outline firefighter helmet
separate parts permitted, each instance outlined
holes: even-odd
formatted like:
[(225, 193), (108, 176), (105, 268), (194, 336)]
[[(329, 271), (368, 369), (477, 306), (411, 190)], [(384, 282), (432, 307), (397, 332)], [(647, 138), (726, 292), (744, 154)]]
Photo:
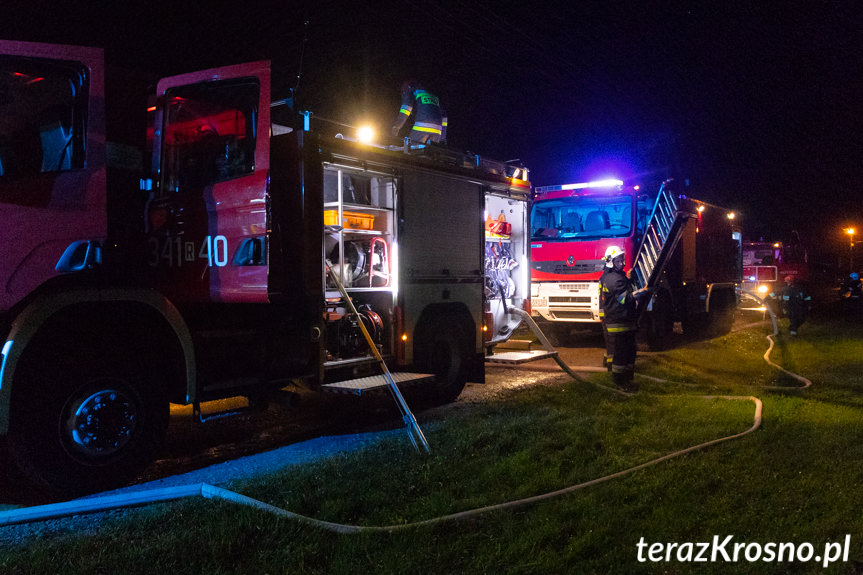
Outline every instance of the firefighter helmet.
[(850, 278), (855, 281), (859, 279), (859, 276), (857, 272), (853, 272), (850, 274)]
[(794, 281), (794, 276), (792, 275), (789, 275), (785, 276), (784, 280), (786, 283), (790, 283)]
[(612, 260), (617, 257), (626, 254), (623, 248), (616, 246), (609, 246), (606, 250), (603, 258), (606, 263), (606, 267), (613, 267)]

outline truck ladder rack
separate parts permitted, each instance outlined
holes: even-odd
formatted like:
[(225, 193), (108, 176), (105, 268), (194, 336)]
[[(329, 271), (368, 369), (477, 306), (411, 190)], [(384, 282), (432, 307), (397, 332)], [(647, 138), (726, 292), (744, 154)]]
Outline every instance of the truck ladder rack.
[(683, 197), (677, 197), (669, 188), (670, 181), (665, 181), (661, 186), (645, 233), (635, 257), (633, 269), (635, 284), (638, 289), (645, 288), (651, 289), (657, 287), (661, 279), (664, 269), (674, 252), (681, 238), (681, 232), (687, 220), (697, 216), (697, 212), (690, 201)]

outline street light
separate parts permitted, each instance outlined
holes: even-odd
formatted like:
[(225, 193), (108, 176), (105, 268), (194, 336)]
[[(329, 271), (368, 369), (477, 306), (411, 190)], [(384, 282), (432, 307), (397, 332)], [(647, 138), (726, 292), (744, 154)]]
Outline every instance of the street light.
[(854, 266), (853, 261), (853, 249), (854, 245), (853, 238), (855, 233), (855, 229), (851, 227), (845, 229), (845, 231), (849, 236), (849, 269), (852, 273)]

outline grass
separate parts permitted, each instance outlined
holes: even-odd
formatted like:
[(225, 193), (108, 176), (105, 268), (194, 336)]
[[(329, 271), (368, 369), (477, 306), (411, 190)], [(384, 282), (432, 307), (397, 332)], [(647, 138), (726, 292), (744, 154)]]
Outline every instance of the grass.
[[(863, 355), (863, 331), (842, 318), (818, 317), (805, 324), (800, 339), (779, 336), (772, 360), (813, 380), (811, 390), (795, 390), (799, 383), (763, 362), (767, 331), (760, 327), (658, 354), (639, 356), (638, 372), (679, 383), (642, 382), (642, 393), (632, 399), (607, 393), (588, 384), (549, 374), (550, 384), (516, 391), (499, 401), (450, 412), (445, 418), (422, 417), (422, 424), (433, 450), (429, 457), (417, 457), (403, 437), (366, 450), (231, 486), (234, 490), (296, 512), (334, 522), (365, 525), (402, 524), (545, 493), (625, 469), (679, 449), (746, 430), (752, 423), (753, 403), (699, 397), (703, 395), (756, 395), (764, 401), (764, 425), (756, 433), (655, 465), (614, 480), (517, 509), (492, 512), (467, 520), (380, 534), (339, 535), (231, 504), (194, 501), (152, 507), (106, 523), (96, 534), (64, 536), (2, 551), (0, 573), (578, 573), (822, 573), (821, 563), (736, 562), (732, 563), (637, 562), (637, 542), (704, 542), (733, 535), (735, 542), (810, 542), (819, 555), (825, 543), (852, 537), (849, 562), (837, 562), (826, 572), (849, 573), (863, 569), (863, 440), (863, 380), (856, 374)], [(590, 374), (596, 382), (606, 382), (606, 374)]]

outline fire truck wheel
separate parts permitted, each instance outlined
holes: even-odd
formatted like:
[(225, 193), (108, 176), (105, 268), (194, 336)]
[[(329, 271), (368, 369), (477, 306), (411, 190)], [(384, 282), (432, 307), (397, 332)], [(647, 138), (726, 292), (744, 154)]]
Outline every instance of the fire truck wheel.
[(715, 337), (728, 334), (732, 329), (734, 320), (735, 302), (733, 294), (726, 294), (725, 297), (719, 299), (710, 311), (708, 321), (708, 336)]
[(61, 362), (67, 365), (47, 368), (52, 363), (31, 361), (22, 366), (23, 372), (14, 384), (9, 439), (10, 451), (24, 474), (51, 493), (66, 496), (73, 496), (118, 486), (134, 478), (152, 460), (164, 437), (169, 417), (169, 403), (156, 385), (146, 385), (154, 379), (144, 375), (148, 370), (139, 365), (139, 358), (115, 356), (86, 362)]
[(670, 294), (666, 291), (660, 291), (656, 296), (654, 300), (652, 310), (645, 314), (646, 323), (645, 336), (648, 347), (651, 351), (662, 351), (666, 349), (670, 346), (673, 330), (672, 303)]
[(435, 333), (431, 341), (417, 360), (417, 366), (421, 371), (436, 374), (435, 382), (417, 388), (416, 398), (425, 404), (438, 405), (454, 401), (460, 394), (464, 388), (466, 380), (467, 359), (465, 355), (465, 343), (460, 331), (457, 326), (453, 326), (446, 330)]

